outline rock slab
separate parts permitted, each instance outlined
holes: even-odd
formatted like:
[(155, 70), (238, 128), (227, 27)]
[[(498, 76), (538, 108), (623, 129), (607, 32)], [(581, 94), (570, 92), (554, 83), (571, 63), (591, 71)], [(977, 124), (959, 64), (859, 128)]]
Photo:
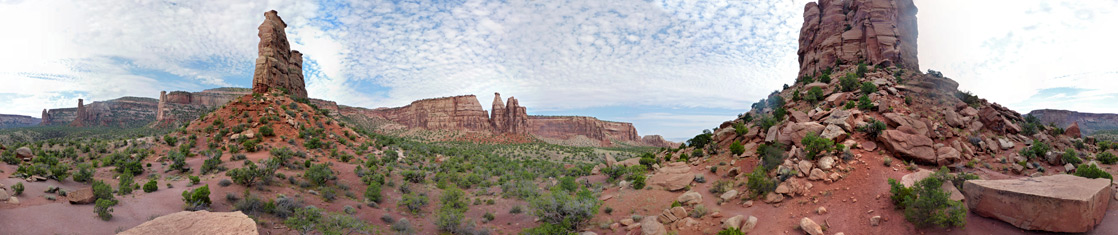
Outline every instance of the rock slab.
[(227, 234), (259, 234), (255, 222), (247, 216), (239, 211), (234, 212), (183, 211), (167, 215), (161, 216), (120, 233), (120, 235), (161, 234)]
[(967, 205), (976, 214), (1001, 220), (1023, 229), (1056, 232), (1077, 233), (1090, 231), (1101, 222), (1108, 206), (1110, 196), (1113, 192), (1108, 179), (1091, 179), (1063, 174), (1049, 176), (1003, 180), (974, 180), (966, 181), (963, 187)]

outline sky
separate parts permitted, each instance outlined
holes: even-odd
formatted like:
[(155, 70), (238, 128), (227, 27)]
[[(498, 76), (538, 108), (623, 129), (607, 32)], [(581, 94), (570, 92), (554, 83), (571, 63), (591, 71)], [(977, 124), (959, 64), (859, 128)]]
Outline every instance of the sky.
[[(566, 1), (292, 1), (286, 0), (252, 1), (0, 0), (0, 74), (0, 113), (40, 116), (42, 109), (74, 107), (78, 98), (94, 101), (129, 96), (158, 98), (159, 91), (196, 91), (219, 87), (250, 87), (258, 40), (257, 29), (266, 10), (277, 10), (286, 23), (292, 49), (303, 52), (308, 96), (366, 108), (403, 106), (417, 99), (474, 94), (488, 111), (495, 91), (505, 98), (515, 96), (531, 115), (582, 115), (633, 123), (642, 135), (659, 134), (671, 140), (684, 140), (748, 110), (751, 104), (796, 78), (798, 65), (796, 51), (805, 0), (763, 1), (576, 0)], [(960, 88), (1023, 113), (1039, 108), (1057, 108), (1088, 112), (1118, 113), (1118, 67), (1113, 22), (1118, 22), (1118, 2), (1106, 0), (1054, 1), (1028, 0), (917, 0), (920, 68), (937, 70), (959, 82)]]

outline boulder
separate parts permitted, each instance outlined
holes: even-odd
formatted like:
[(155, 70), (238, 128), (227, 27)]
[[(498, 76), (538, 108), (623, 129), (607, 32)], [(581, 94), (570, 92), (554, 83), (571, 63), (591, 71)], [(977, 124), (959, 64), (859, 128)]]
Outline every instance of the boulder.
[(677, 201), (684, 205), (693, 205), (701, 203), (703, 201), (702, 196), (702, 195), (697, 192), (693, 191), (689, 191), (677, 197)]
[(1106, 212), (1113, 190), (1108, 179), (1091, 179), (1063, 174), (1047, 176), (1001, 180), (970, 180), (965, 182), (963, 188), (966, 193), (967, 206), (976, 214), (1001, 220), (1023, 229), (1056, 232), (1075, 233), (1088, 232), (1101, 222)]
[(11, 196), (4, 188), (0, 188), (0, 201), (7, 201)]
[(777, 203), (781, 202), (785, 199), (784, 198), (783, 194), (779, 193), (771, 192), (767, 194), (766, 195), (763, 201), (766, 203)]
[(956, 162), (961, 160), (961, 153), (953, 147), (942, 146), (937, 149), (936, 163), (940, 165), (946, 165), (951, 163)]
[(607, 153), (605, 158), (606, 166), (609, 167), (613, 167), (618, 164), (616, 160), (611, 154)]
[(814, 168), (816, 169), (812, 169), (808, 178), (810, 180), (814, 181), (819, 180), (823, 180), (827, 178), (825, 172), (818, 168)]
[(648, 179), (650, 185), (658, 186), (670, 191), (675, 191), (683, 189), (691, 183), (694, 179), (694, 174), (689, 173), (690, 167), (684, 163), (672, 163), (667, 166), (662, 168), (654, 174)]
[(1070, 137), (1074, 138), (1078, 138), (1082, 137), (1081, 131), (1078, 122), (1074, 122), (1066, 128), (1064, 134)]
[(160, 234), (258, 234), (256, 223), (250, 218), (241, 212), (234, 212), (183, 211), (172, 214), (161, 216), (120, 233), (119, 235)]
[(834, 157), (830, 156), (826, 156), (821, 158), (818, 161), (818, 167), (823, 170), (828, 170), (832, 169), (836, 161)]
[(822, 227), (809, 218), (805, 217), (801, 219), (800, 224), (800, 228), (806, 233), (812, 235), (823, 235)]
[(804, 122), (802, 123), (794, 123), (786, 125), (785, 127), (781, 129), (776, 140), (781, 143), (787, 145), (785, 146), (793, 144), (801, 148), (803, 147), (801, 140), (810, 133), (820, 134), (826, 128), (822, 124), (815, 122)]
[(810, 173), (814, 166), (814, 165), (811, 161), (805, 160), (801, 160), (797, 165), (797, 171), (804, 174)]
[(69, 193), (67, 193), (67, 200), (72, 204), (87, 204), (95, 202), (95, 198), (93, 192), (91, 188), (83, 188)]
[(1000, 148), (1003, 150), (1008, 150), (1013, 148), (1014, 147), (1014, 143), (1011, 141), (1005, 138), (997, 138), (998, 143)]
[(723, 229), (738, 230), (744, 232), (748, 232), (752, 230), (756, 226), (757, 222), (757, 218), (753, 216), (736, 215), (727, 219), (723, 223)]
[(840, 142), (845, 139), (847, 133), (840, 127), (836, 125), (828, 125), (819, 136), (830, 140), (834, 140), (836, 142)]
[(882, 142), (883, 147), (897, 154), (920, 162), (932, 164), (937, 164), (937, 156), (933, 146), (932, 140), (926, 136), (908, 133), (898, 130), (886, 130), (877, 138)]
[(32, 151), (27, 147), (21, 147), (17, 149), (16, 150), (16, 156), (24, 161), (31, 161), (33, 158)]
[(640, 223), (641, 235), (664, 235), (668, 233), (664, 225), (657, 221), (657, 218), (652, 216), (647, 216), (642, 219)]
[(903, 115), (898, 113), (887, 113), (882, 116), (885, 116), (887, 124), (894, 127), (898, 130), (904, 131), (910, 134), (914, 134), (927, 137), (929, 132), (929, 127), (926, 122), (921, 120), (907, 115)]
[(720, 198), (723, 202), (732, 200), (738, 196), (738, 191), (733, 189), (730, 190), (724, 193), (720, 196)]

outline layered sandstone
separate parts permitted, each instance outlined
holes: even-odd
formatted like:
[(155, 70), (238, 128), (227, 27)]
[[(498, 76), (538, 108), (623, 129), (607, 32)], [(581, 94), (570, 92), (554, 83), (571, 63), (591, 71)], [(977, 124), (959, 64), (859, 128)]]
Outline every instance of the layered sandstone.
[(580, 135), (597, 140), (613, 140), (638, 142), (641, 140), (634, 126), (630, 123), (604, 121), (593, 117), (573, 116), (529, 116), (529, 133), (538, 137), (557, 139), (569, 139)]
[(258, 45), (258, 56), (255, 66), (252, 92), (257, 93), (266, 93), (272, 89), (278, 89), (297, 98), (307, 98), (302, 68), (302, 56), (300, 52), (291, 50), (285, 32), (286, 24), (274, 9), (265, 13), (265, 20), (258, 28), (260, 41)]
[(158, 100), (149, 98), (133, 97), (122, 97), (116, 99), (104, 101), (93, 102), (89, 104), (85, 104), (83, 99), (79, 99), (78, 107), (74, 108), (65, 108), (44, 110), (41, 125), (60, 125), (65, 124), (78, 127), (93, 126), (137, 126), (146, 124), (154, 121), (158, 104)]
[(1089, 136), (1097, 131), (1106, 130), (1118, 130), (1118, 114), (1109, 114), (1087, 113), (1063, 110), (1044, 109), (1040, 110), (1035, 110), (1027, 113), (1036, 117), (1044, 124), (1054, 124), (1058, 127), (1067, 127), (1074, 123), (1078, 123), (1079, 130), (1083, 136)]
[(514, 97), (510, 97), (508, 100), (508, 106), (505, 106), (501, 101), (500, 93), (495, 93), (490, 121), (495, 132), (500, 133), (528, 134), (530, 127), (528, 123), (529, 122), (529, 118), (526, 112), (526, 107), (522, 107)]
[(917, 9), (911, 0), (890, 1), (886, 0), (820, 0), (819, 3), (808, 3), (804, 10), (804, 19), (799, 38), (799, 48), (800, 76), (813, 75), (836, 65), (837, 61), (852, 62), (864, 61), (871, 65), (896, 66), (915, 71), (919, 71), (917, 52), (917, 22), (916, 17)]
[(411, 128), (424, 128), (430, 130), (454, 130), (487, 131), (493, 130), (487, 113), (482, 108), (475, 95), (464, 95), (451, 97), (417, 100), (406, 106), (394, 108), (380, 108), (363, 112), (365, 114), (379, 117), (396, 122)]
[(155, 126), (178, 125), (195, 119), (200, 115), (204, 113), (215, 109), (238, 97), (251, 94), (251, 90), (243, 88), (217, 88), (196, 92), (174, 91), (171, 92), (161, 91), (158, 103)]
[(976, 214), (1001, 220), (1023, 229), (1055, 232), (1078, 233), (1090, 231), (1101, 222), (1106, 213), (1113, 191), (1110, 180), (1103, 178), (1091, 179), (1064, 174), (1039, 177), (999, 180), (967, 180), (963, 185), (967, 206)]
[(665, 140), (662, 136), (658, 135), (646, 135), (641, 138), (641, 142), (646, 145), (651, 146), (667, 148), (675, 147), (679, 144)]
[(36, 118), (29, 116), (18, 115), (0, 114), (0, 129), (7, 128), (11, 128), (31, 126), (37, 125), (41, 122), (41, 118)]

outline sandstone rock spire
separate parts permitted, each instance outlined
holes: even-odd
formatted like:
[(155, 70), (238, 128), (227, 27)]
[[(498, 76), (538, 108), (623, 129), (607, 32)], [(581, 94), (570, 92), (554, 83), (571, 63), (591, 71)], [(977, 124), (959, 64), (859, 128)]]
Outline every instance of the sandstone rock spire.
[(911, 0), (821, 0), (817, 3), (813, 2), (806, 5), (804, 12), (804, 22), (800, 32), (798, 53), (800, 65), (800, 76), (815, 74), (827, 68), (835, 66), (836, 62), (856, 63), (862, 60), (870, 65), (896, 66), (911, 70), (919, 70), (917, 51), (917, 33), (916, 7)]
[(271, 89), (277, 89), (282, 90), (296, 98), (307, 98), (302, 68), (302, 53), (290, 50), (290, 46), (285, 33), (286, 24), (274, 9), (265, 13), (265, 20), (258, 28), (258, 36), (260, 40), (258, 47), (259, 51), (253, 78), (253, 93), (266, 93)]

